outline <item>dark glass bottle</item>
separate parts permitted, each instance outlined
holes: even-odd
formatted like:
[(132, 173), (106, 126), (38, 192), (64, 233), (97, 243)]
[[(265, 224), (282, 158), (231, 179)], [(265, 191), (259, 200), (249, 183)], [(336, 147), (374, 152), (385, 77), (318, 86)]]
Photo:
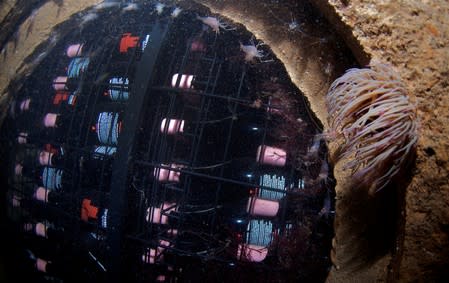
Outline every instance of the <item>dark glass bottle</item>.
[(29, 114), (35, 112), (39, 105), (38, 104), (36, 100), (31, 97), (25, 97), (21, 99), (19, 98), (11, 102), (9, 110), (9, 115), (10, 113), (11, 117), (16, 118), (22, 115), (31, 115)]
[(30, 144), (37, 143), (35, 144), (54, 143), (63, 143), (67, 141), (70, 130), (73, 126), (77, 124), (77, 117), (68, 112), (60, 113), (49, 112), (39, 116), (38, 119), (17, 125), (17, 141), (20, 145), (26, 143)]
[(223, 129), (220, 123), (214, 123), (214, 121), (195, 121), (192, 117), (173, 118), (162, 117), (160, 124), (161, 141), (167, 144), (169, 156), (177, 160), (181, 160), (185, 163), (197, 167), (206, 167), (214, 164), (218, 160), (223, 160), (224, 156), (224, 149), (222, 135)]
[(36, 235), (36, 236), (45, 238), (54, 241), (60, 241), (68, 237), (66, 235), (63, 227), (58, 227), (53, 224), (51, 224), (47, 221), (42, 221), (44, 222), (34, 222), (36, 223), (30, 222), (24, 223), (23, 226), (24, 231)]
[(56, 91), (70, 91), (75, 92), (80, 90), (82, 86), (82, 81), (80, 78), (74, 77), (69, 77), (65, 75), (61, 75), (55, 77), (52, 82), (53, 89)]
[(84, 222), (93, 224), (96, 227), (106, 229), (108, 226), (108, 195), (104, 193), (96, 191), (88, 192), (78, 195), (71, 194), (64, 192), (52, 191), (41, 187), (36, 189), (33, 196), (35, 200), (49, 205), (62, 211), (64, 210), (75, 213), (72, 217), (78, 216)]
[(67, 47), (66, 52), (67, 57), (72, 58), (73, 58), (87, 54), (88, 48), (85, 43), (73, 43)]
[[(66, 173), (64, 176), (64, 171), (59, 168), (47, 166), (41, 166), (33, 167), (35, 166), (24, 165), (17, 163), (14, 169), (17, 182), (19, 181), (21, 177), (26, 178), (38, 186), (44, 187), (50, 190), (59, 190), (63, 188), (64, 181), (63, 183), (64, 178), (63, 177), (67, 178)], [(22, 182), (26, 183), (26, 180), (22, 180)]]
[(21, 152), (20, 157), (17, 157), (17, 162), (23, 165), (28, 168), (32, 168), (40, 166), (55, 166), (59, 167), (63, 165), (65, 154), (63, 147), (59, 147), (48, 144), (43, 145), (45, 146), (35, 145), (24, 148), (22, 154)]
[(12, 102), (10, 108), (10, 115), (14, 120), (16, 127), (24, 130), (36, 127), (38, 129), (42, 129), (46, 113), (51, 113), (67, 115), (72, 112), (77, 100), (77, 95), (63, 90), (61, 91), (56, 91), (52, 98), (38, 97), (26, 97), (22, 99), (18, 99)]
[(278, 199), (282, 198), (286, 191), (295, 188), (303, 188), (302, 172), (297, 169), (296, 160), (296, 150), (291, 141), (291, 137), (281, 135), (278, 131), (282, 126), (283, 121), (277, 117), (273, 117), (263, 109), (242, 108), (237, 112), (237, 119), (233, 121), (231, 134), (232, 136), (229, 153), (230, 164), (226, 166), (227, 177), (253, 185), (257, 190), (256, 195), (268, 199)]
[(101, 191), (109, 190), (111, 175), (112, 162), (114, 157), (115, 147), (101, 146), (90, 146), (80, 149), (75, 149), (71, 148), (68, 150), (63, 147), (55, 147), (47, 144), (44, 148), (37, 147), (31, 148), (27, 148), (25, 153), (20, 155), (22, 156), (16, 160), (29, 172), (35, 172), (29, 174), (42, 178), (46, 178), (42, 182), (46, 181), (49, 184), (58, 184), (64, 174), (64, 181), (68, 175), (69, 177), (67, 180), (75, 181), (80, 177), (79, 184), (82, 187), (91, 187)]
[(252, 157), (257, 158), (260, 163), (281, 167), (285, 166), (287, 162), (292, 163), (292, 158), (291, 149), (288, 142), (289, 137), (279, 132), (279, 129), (283, 121), (276, 117), (271, 116), (268, 112), (263, 109), (256, 109), (249, 107), (240, 107), (236, 109), (235, 118), (232, 123), (232, 129), (231, 133), (232, 137), (230, 155), (232, 157)]

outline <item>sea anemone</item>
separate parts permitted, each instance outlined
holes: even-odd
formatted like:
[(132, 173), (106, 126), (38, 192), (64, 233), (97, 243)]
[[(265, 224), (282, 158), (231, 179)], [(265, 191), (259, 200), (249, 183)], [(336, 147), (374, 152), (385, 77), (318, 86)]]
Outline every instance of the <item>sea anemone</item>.
[(359, 69), (355, 68), (347, 70), (345, 74), (334, 81), (327, 94), (326, 102), (329, 115), (329, 127), (328, 134), (337, 140), (342, 142), (337, 150), (334, 162), (349, 157), (349, 161), (342, 167), (346, 170), (351, 170), (354, 183), (363, 186), (368, 187), (370, 192), (377, 192), (389, 184), (393, 177), (397, 176), (406, 165), (415, 152), (418, 135), (418, 125), (415, 106), (409, 101), (406, 88), (399, 75), (393, 71), (391, 66), (380, 63), (376, 63), (367, 68)]

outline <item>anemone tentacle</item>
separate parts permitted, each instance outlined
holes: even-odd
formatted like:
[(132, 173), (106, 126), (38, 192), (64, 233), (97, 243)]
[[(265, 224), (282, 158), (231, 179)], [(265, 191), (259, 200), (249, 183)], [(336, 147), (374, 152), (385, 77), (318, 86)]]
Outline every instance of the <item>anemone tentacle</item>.
[(326, 104), (329, 115), (329, 132), (334, 133), (335, 138), (342, 141), (337, 157), (337, 161), (348, 158), (353, 158), (342, 167), (351, 171), (354, 178), (357, 182), (370, 186), (370, 191), (378, 191), (386, 186), (394, 176), (398, 174), (403, 166), (411, 156), (412, 151), (416, 148), (418, 137), (418, 125), (415, 105), (410, 102), (405, 85), (398, 74), (389, 65), (377, 63), (368, 68), (354, 68), (347, 70), (345, 74), (333, 82), (329, 89), (326, 99)]

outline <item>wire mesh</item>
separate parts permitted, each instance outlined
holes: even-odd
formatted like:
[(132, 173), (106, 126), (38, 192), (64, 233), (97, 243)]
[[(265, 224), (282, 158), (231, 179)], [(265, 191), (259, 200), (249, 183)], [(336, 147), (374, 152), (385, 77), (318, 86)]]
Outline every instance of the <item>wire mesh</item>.
[[(15, 94), (9, 117), (13, 130), (10, 139), (14, 141), (10, 163), (10, 216), (17, 222), (46, 223), (47, 229), (63, 228), (64, 247), (70, 250), (82, 249), (94, 267), (92, 273), (111, 280), (130, 279), (140, 282), (160, 278), (168, 282), (189, 277), (198, 278), (207, 271), (191, 274), (195, 266), (210, 266), (211, 270), (218, 267), (230, 271), (250, 264), (261, 270), (283, 270), (278, 258), (282, 240), (292, 234), (299, 221), (297, 215), (315, 215), (319, 213), (327, 184), (308, 185), (307, 180), (317, 180), (324, 153), (321, 148), (316, 159), (304, 161), (316, 131), (302, 105), (294, 96), (302, 95), (278, 75), (286, 70), (273, 63), (248, 64), (245, 60), (238, 43), (249, 38), (249, 33), (243, 31), (215, 33), (197, 19), (197, 11), (185, 11), (175, 19), (167, 12), (161, 14), (153, 12), (154, 3), (142, 4), (142, 8), (127, 15), (119, 6), (100, 15), (122, 15), (114, 21), (96, 20), (61, 40), (52, 52), (61, 55), (48, 58), (25, 80), (20, 92)], [(292, 195), (308, 195), (317, 198), (318, 205), (298, 213), (298, 208), (287, 204)], [(30, 176), (17, 175), (15, 164), (33, 163)], [(47, 113), (53, 114), (57, 121), (56, 126), (45, 126)], [(156, 58), (154, 68), (147, 63), (152, 57)], [(46, 159), (38, 161), (43, 151), (48, 153)], [(45, 189), (44, 197), (38, 194), (39, 186)], [(17, 134), (26, 141), (20, 143)]]

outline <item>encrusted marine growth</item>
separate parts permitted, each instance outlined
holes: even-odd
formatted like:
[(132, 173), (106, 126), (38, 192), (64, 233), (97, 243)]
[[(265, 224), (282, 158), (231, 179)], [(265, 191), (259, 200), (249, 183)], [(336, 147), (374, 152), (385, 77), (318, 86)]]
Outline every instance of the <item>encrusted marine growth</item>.
[(409, 100), (406, 88), (399, 75), (395, 73), (389, 65), (377, 63), (371, 65), (371, 68), (350, 69), (342, 76), (333, 82), (328, 92), (326, 100), (329, 117), (329, 134), (342, 141), (336, 155), (336, 160), (350, 157), (351, 159), (344, 165), (344, 169), (348, 169), (352, 171), (354, 183), (370, 188), (370, 192), (377, 192), (386, 186), (401, 170), (413, 154), (418, 138), (418, 125), (415, 106)]

